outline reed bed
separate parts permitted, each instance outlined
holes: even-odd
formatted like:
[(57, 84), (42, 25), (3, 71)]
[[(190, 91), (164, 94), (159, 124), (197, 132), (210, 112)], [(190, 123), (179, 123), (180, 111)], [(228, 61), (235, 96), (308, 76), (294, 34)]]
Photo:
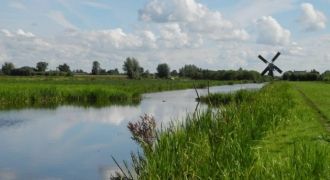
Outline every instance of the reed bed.
[(151, 79), (141, 80), (113, 79), (104, 76), (98, 77), (89, 76), (83, 77), (79, 76), (77, 77), (0, 77), (0, 108), (14, 107), (17, 106), (23, 107), (36, 106), (47, 106), (65, 104), (99, 105), (118, 104), (127, 104), (139, 102), (142, 93), (191, 88), (195, 86), (198, 88), (205, 88), (208, 84), (213, 85), (217, 85), (239, 83), (239, 81), (235, 82), (223, 81), (209, 81), (175, 80), (155, 80)]
[(320, 138), (324, 132), (316, 119), (318, 115), (313, 112), (306, 105), (288, 83), (274, 83), (266, 86), (259, 92), (254, 94), (252, 100), (249, 94), (244, 94), (239, 104), (235, 102), (222, 107), (216, 112), (210, 110), (189, 116), (181, 125), (172, 126), (157, 132), (156, 141), (151, 145), (147, 146), (141, 140), (137, 141), (141, 146), (143, 153), (139, 155), (132, 155), (133, 165), (137, 179), (268, 179), (330, 179), (330, 146), (328, 141)]
[(203, 103), (206, 103), (213, 106), (226, 105), (230, 103), (234, 103), (238, 104), (242, 102), (243, 100), (246, 101), (252, 101), (257, 92), (258, 91), (250, 90), (238, 90), (238, 91), (230, 93), (212, 93), (208, 95), (202, 96), (198, 100)]

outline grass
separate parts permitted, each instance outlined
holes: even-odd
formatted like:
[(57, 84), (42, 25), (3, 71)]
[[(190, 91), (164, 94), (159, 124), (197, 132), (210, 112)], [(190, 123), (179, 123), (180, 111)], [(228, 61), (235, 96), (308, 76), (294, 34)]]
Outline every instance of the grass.
[(238, 90), (238, 91), (230, 93), (212, 93), (208, 95), (202, 96), (198, 100), (203, 103), (206, 103), (213, 106), (226, 105), (230, 103), (235, 103), (239, 104), (240, 103), (244, 100), (245, 101), (252, 100), (257, 92), (256, 91), (248, 90)]
[[(270, 83), (258, 93), (254, 94), (252, 99), (244, 95), (239, 103), (234, 102), (222, 107), (216, 112), (210, 110), (190, 116), (179, 126), (173, 126), (157, 133), (157, 139), (153, 145), (147, 147), (142, 142), (143, 156), (133, 156), (133, 165), (139, 179), (268, 179), (330, 179), (330, 149), (329, 134), (318, 120), (321, 116), (310, 107), (303, 97), (291, 83)], [(329, 88), (326, 93), (330, 93)]]
[[(154, 79), (132, 80), (127, 80), (120, 76), (85, 76), (63, 77), (47, 77), (43, 76), (27, 77), (14, 77), (0, 76), (0, 108), (23, 107), (28, 107), (33, 106), (37, 107), (54, 106), (64, 104), (89, 105), (95, 105), (100, 106), (112, 104), (125, 104), (138, 103), (142, 93), (170, 90), (192, 88), (194, 85), (198, 88), (206, 87), (208, 83), (207, 81), (178, 80), (158, 80)], [(239, 82), (210, 81), (210, 85), (217, 85), (239, 83)]]
[(330, 119), (330, 91), (330, 83), (316, 82), (292, 82), (292, 86), (293, 85), (305, 94), (308, 98), (313, 100), (314, 103), (321, 112), (329, 119)]

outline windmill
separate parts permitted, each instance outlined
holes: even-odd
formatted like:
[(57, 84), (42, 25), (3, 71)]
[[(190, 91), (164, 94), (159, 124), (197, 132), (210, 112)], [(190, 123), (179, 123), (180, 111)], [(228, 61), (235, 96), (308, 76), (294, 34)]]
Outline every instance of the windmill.
[(272, 77), (274, 77), (274, 70), (275, 70), (281, 74), (282, 72), (282, 70), (275, 65), (274, 66), (274, 61), (279, 57), (281, 53), (279, 51), (273, 58), (271, 62), (269, 62), (264, 58), (260, 55), (257, 57), (260, 59), (265, 63), (267, 64), (267, 66), (261, 74), (261, 75), (265, 75), (267, 72), (268, 70), (268, 75)]

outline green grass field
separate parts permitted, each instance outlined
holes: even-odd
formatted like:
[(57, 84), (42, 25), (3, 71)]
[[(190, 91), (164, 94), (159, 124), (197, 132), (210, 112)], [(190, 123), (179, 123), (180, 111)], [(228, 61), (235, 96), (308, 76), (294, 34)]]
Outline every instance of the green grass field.
[[(180, 79), (176, 80), (143, 79), (141, 80), (129, 80), (122, 76), (85, 76), (63, 77), (47, 77), (43, 76), (27, 77), (14, 77), (0, 76), (0, 108), (24, 107), (28, 107), (32, 106), (37, 107), (54, 106), (62, 104), (69, 104), (84, 105), (88, 106), (93, 105), (98, 105), (100, 106), (112, 104), (129, 104), (139, 102), (142, 93), (180, 89), (193, 88), (194, 84), (198, 88), (206, 87), (208, 83), (207, 81), (196, 81)], [(239, 82), (210, 81), (210, 85), (217, 85), (239, 83)]]
[(316, 106), (321, 112), (323, 114), (327, 117), (328, 121), (330, 118), (330, 83), (316, 82), (294, 82), (296, 83), (292, 83), (295, 87), (305, 94)]
[(325, 112), (328, 107), (323, 107), (330, 102), (330, 90), (328, 84), (318, 83), (299, 83), (278, 82), (269, 84), (251, 98), (243, 95), (243, 101), (233, 101), (225, 106), (221, 105), (218, 112), (211, 111), (203, 112), (191, 116), (180, 126), (174, 126), (157, 133), (157, 141), (151, 146), (141, 145), (144, 151), (143, 157), (133, 158), (133, 165), (140, 179), (330, 179), (330, 138), (329, 133), (320, 119), (320, 114), (310, 104), (297, 88), (301, 88), (304, 93), (323, 111), (328, 115), (329, 112)]

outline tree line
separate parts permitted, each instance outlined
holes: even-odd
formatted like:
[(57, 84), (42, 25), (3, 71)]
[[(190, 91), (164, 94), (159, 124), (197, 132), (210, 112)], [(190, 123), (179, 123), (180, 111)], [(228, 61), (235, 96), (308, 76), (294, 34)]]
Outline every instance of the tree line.
[[(178, 70), (171, 70), (167, 63), (163, 63), (159, 64), (156, 68), (156, 73), (150, 73), (149, 70), (145, 70), (140, 64), (136, 58), (132, 57), (128, 57), (124, 62), (122, 68), (125, 74), (129, 79), (150, 78), (156, 77), (159, 78), (182, 77), (183, 78), (198, 79), (221, 80), (261, 80), (261, 75), (256, 71), (249, 71), (241, 69), (236, 71), (232, 70), (223, 70), (215, 71), (204, 69), (199, 68), (194, 65), (186, 65)], [(46, 75), (67, 75), (80, 74), (103, 75), (119, 75), (120, 73), (118, 69), (111, 69), (107, 71), (101, 67), (101, 64), (97, 61), (92, 62), (92, 68), (90, 73), (85, 72), (82, 70), (77, 70), (71, 71), (70, 66), (65, 63), (58, 66), (55, 70), (51, 70), (47, 71), (48, 67), (48, 62), (41, 61), (36, 63), (35, 67), (24, 66), (19, 68), (16, 68), (13, 63), (7, 62), (3, 63), (1, 70), (4, 75), (21, 76)]]
[[(259, 72), (251, 70), (245, 70), (241, 68), (237, 70), (213, 70), (203, 69), (191, 64), (189, 65), (185, 65), (177, 71), (178, 70), (171, 70), (167, 63), (158, 64), (156, 68), (156, 73), (150, 73), (149, 70), (144, 70), (136, 58), (132, 57), (127, 57), (122, 66), (124, 73), (129, 79), (152, 78), (166, 78), (177, 77), (193, 79), (224, 80), (245, 80), (258, 81), (268, 79), (260, 75)], [(47, 71), (48, 67), (48, 62), (41, 61), (36, 63), (35, 67), (24, 66), (17, 69), (12, 62), (6, 62), (2, 65), (1, 72), (2, 74), (16, 76), (51, 75), (67, 75), (80, 74), (103, 75), (119, 75), (121, 74), (117, 68), (108, 70), (101, 68), (101, 64), (97, 61), (92, 61), (92, 68), (90, 73), (81, 70), (71, 70), (69, 65), (65, 63), (57, 66), (56, 70), (51, 70)], [(330, 80), (330, 71), (327, 71), (321, 74), (315, 70), (309, 72), (305, 71), (286, 71), (281, 78), (284, 80), (297, 81)]]
[(326, 81), (330, 81), (330, 71), (328, 70), (323, 73), (322, 74), (314, 69), (315, 70), (307, 71), (288, 71), (283, 74), (282, 78), (283, 80), (296, 81), (318, 81), (322, 80)]
[(2, 74), (16, 76), (24, 76), (43, 75), (66, 75), (71, 73), (70, 66), (65, 63), (58, 66), (56, 71), (46, 71), (48, 67), (48, 63), (46, 62), (41, 61), (37, 63), (35, 67), (25, 66), (18, 68), (16, 68), (14, 64), (10, 62), (6, 62), (2, 65), (1, 72)]

